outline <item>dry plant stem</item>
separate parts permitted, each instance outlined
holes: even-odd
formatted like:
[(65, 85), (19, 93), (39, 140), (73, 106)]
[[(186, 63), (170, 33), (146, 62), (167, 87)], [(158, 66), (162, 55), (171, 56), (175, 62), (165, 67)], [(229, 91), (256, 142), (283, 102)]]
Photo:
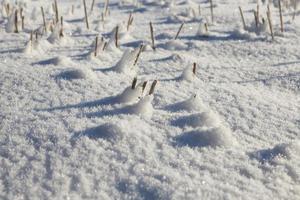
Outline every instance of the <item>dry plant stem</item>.
[(208, 27), (207, 23), (204, 24), (206, 32), (208, 33)]
[(54, 0), (54, 4), (55, 12), (56, 16), (55, 14), (56, 18), (56, 23), (60, 22), (59, 21), (58, 7), (57, 0)]
[(87, 13), (86, 5), (86, 1), (84, 0), (83, 1), (84, 6), (85, 20), (87, 29), (89, 29), (89, 25)]
[(257, 23), (259, 24), (260, 20), (260, 16), (259, 18), (260, 12), (259, 13), (260, 9), (259, 4), (257, 4), (257, 12), (256, 10)]
[(271, 32), (272, 40), (274, 40), (273, 28), (272, 25), (271, 18), (271, 14), (269, 6), (268, 7), (267, 16), (269, 24), (270, 32)]
[(116, 25), (115, 34), (115, 45), (118, 49), (118, 31), (119, 27), (117, 26)]
[(252, 12), (254, 13), (255, 23), (256, 27), (256, 31), (258, 28), (258, 22), (257, 15), (256, 11)]
[(20, 18), (22, 18), (23, 14), (23, 8), (21, 6), (20, 11)]
[(201, 15), (201, 7), (199, 3), (198, 8), (198, 13), (200, 17)]
[(182, 23), (178, 30), (176, 35), (174, 39), (176, 40), (178, 37), (183, 27), (184, 23)]
[(193, 64), (193, 74), (196, 75), (196, 69), (197, 67), (195, 61)]
[(22, 30), (24, 29), (24, 21), (25, 17), (23, 15), (21, 18)]
[(74, 13), (74, 5), (72, 5), (71, 12), (73, 16)]
[(38, 39), (38, 32), (36, 30), (35, 34), (36, 42)]
[(98, 36), (96, 36), (95, 45), (95, 49), (94, 54), (95, 58), (97, 56), (98, 46)]
[(107, 46), (107, 42), (104, 42), (104, 44), (102, 50), (103, 52), (105, 50)]
[(152, 45), (152, 49), (155, 50), (155, 45), (154, 36), (154, 32), (152, 22), (150, 22), (150, 30)]
[(47, 29), (45, 17), (44, 10), (42, 6), (41, 8), (42, 15), (43, 21), (44, 29), (47, 34)]
[(95, 1), (96, 0), (93, 0), (92, 3), (91, 8), (91, 12), (92, 12), (94, 7)]
[(142, 93), (143, 93), (147, 85), (147, 81), (144, 81), (142, 87)]
[(18, 26), (18, 10), (16, 10), (15, 13), (15, 17), (14, 21), (15, 27), (15, 31), (13, 32), (18, 33), (19, 33)]
[(143, 49), (144, 45), (140, 45), (140, 47), (134, 62), (134, 66), (137, 64), (138, 60)]
[(132, 13), (130, 11), (129, 17), (127, 23), (127, 31), (128, 31), (131, 24)]
[(279, 6), (280, 20), (281, 30), (282, 34), (284, 31), (283, 22), (282, 9), (281, 4), (281, 0), (279, 0)]
[(133, 80), (131, 88), (132, 89), (134, 90), (136, 86), (137, 82), (137, 78), (136, 76)]
[(239, 7), (239, 9), (242, 21), (244, 29), (246, 29), (246, 25), (243, 12), (241, 7)]
[(157, 80), (154, 80), (151, 86), (149, 93), (149, 95), (153, 94), (154, 92), (155, 87), (157, 83)]
[(30, 40), (32, 43), (33, 39), (33, 32), (31, 30), (30, 36)]
[(108, 13), (109, 1), (110, 0), (106, 0), (105, 5), (105, 10), (104, 8), (105, 11), (104, 13), (106, 17)]
[(63, 17), (61, 15), (61, 26), (60, 35), (58, 36), (63, 37), (64, 36), (63, 31)]
[(212, 24), (214, 22), (214, 18), (213, 7), (213, 0), (210, 0), (210, 8), (211, 14), (211, 18)]

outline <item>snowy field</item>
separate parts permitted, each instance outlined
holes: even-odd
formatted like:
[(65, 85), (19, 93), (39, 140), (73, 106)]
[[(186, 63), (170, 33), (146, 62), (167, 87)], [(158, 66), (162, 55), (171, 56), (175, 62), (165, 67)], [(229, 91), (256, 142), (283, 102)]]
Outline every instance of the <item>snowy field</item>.
[[(124, 0), (94, 0), (86, 0), (86, 14), (88, 21), (88, 29), (82, 0), (65, 0), (49, 1), (25, 0), (11, 1), (5, 0), (1, 2), (0, 31), (0, 200), (72, 199), (176, 199), (284, 199), (295, 200), (300, 199), (300, 5), (297, 0), (281, 0), (283, 26), (282, 33), (278, 1), (269, 2), (270, 21), (267, 16), (268, 9), (267, 2), (252, 0), (213, 0), (212, 4), (205, 0)], [(152, 25), (154, 46), (151, 39), (150, 21)], [(239, 5), (244, 16), (245, 26), (243, 24)], [(44, 12), (45, 24), (42, 16), (41, 5)]]

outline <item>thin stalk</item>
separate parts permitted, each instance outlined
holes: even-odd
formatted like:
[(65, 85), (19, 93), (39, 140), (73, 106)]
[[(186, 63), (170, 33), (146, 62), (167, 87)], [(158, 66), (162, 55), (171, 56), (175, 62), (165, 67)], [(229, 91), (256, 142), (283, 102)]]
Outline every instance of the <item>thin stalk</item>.
[(87, 14), (86, 2), (87, 1), (83, 0), (84, 7), (85, 19), (87, 29), (89, 29), (88, 15)]
[(45, 17), (44, 10), (42, 6), (41, 8), (42, 15), (43, 21), (44, 29), (47, 34), (47, 29)]
[(178, 30), (176, 35), (174, 39), (176, 40), (178, 37), (183, 27), (184, 23), (182, 23)]
[(154, 33), (152, 22), (150, 20), (150, 30), (152, 45), (152, 49), (155, 50), (155, 46)]
[(246, 29), (246, 25), (243, 12), (241, 7), (239, 5), (239, 9), (242, 21), (244, 29)]
[(282, 34), (284, 31), (283, 22), (282, 9), (281, 4), (281, 0), (279, 0), (279, 6), (280, 20), (281, 30)]

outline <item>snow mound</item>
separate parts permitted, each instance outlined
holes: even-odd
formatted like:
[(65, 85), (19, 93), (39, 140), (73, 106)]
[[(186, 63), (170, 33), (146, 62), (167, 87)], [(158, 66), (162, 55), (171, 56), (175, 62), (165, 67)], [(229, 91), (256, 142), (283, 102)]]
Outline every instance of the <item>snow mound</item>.
[(131, 85), (130, 87), (128, 87), (120, 94), (116, 96), (116, 102), (121, 103), (125, 103), (136, 102), (142, 94), (142, 87), (138, 86), (136, 88), (132, 89)]
[(56, 57), (51, 60), (54, 65), (59, 65), (66, 66), (74, 64), (72, 60), (68, 57), (64, 56), (60, 56)]
[(188, 126), (195, 128), (198, 127), (217, 127), (221, 125), (221, 121), (218, 115), (212, 111), (207, 111), (209, 112), (205, 112), (194, 114), (177, 119), (172, 122), (173, 125), (181, 127)]
[(193, 67), (189, 66), (185, 68), (182, 74), (179, 78), (180, 78), (180, 80), (192, 81), (196, 79), (197, 78), (193, 71)]
[(115, 142), (123, 139), (124, 135), (124, 133), (121, 128), (117, 125), (112, 123), (106, 123), (102, 125), (92, 128), (89, 129), (84, 132), (84, 135), (88, 136), (89, 138), (97, 140), (98, 139), (103, 139), (111, 142)]
[(232, 30), (231, 37), (239, 39), (251, 39), (256, 37), (254, 33), (251, 33), (247, 31), (240, 27), (236, 28), (233, 32)]
[(96, 76), (93, 71), (89, 70), (91, 69), (81, 68), (75, 68), (71, 69), (68, 69), (58, 74), (56, 77), (60, 79), (70, 80), (79, 79), (95, 79), (96, 77)]
[(252, 157), (258, 160), (263, 163), (267, 162), (271, 163), (275, 163), (277, 160), (281, 159), (285, 159), (289, 160), (300, 152), (300, 142), (294, 142), (292, 143), (284, 143), (275, 145), (273, 148), (265, 149), (257, 151), (251, 154)]
[(186, 50), (188, 47), (185, 43), (179, 40), (171, 40), (162, 45), (162, 49), (163, 48), (167, 50)]
[(178, 110), (195, 111), (200, 111), (200, 112), (208, 110), (207, 106), (203, 103), (202, 99), (197, 95), (193, 95), (193, 96), (186, 100), (178, 103), (176, 103), (170, 106), (167, 107), (171, 109), (172, 110)]
[(200, 23), (197, 31), (196, 35), (200, 37), (208, 37), (210, 35), (206, 27), (208, 25), (204, 23)]
[(126, 108), (128, 112), (128, 113), (132, 114), (136, 114), (142, 116), (142, 117), (150, 119), (152, 117), (154, 110), (153, 105), (152, 107), (153, 95), (148, 95), (138, 100), (140, 101), (135, 104), (131, 105)]
[(137, 72), (137, 70), (135, 66), (134, 67), (134, 62), (139, 50), (139, 48), (134, 49), (136, 50), (129, 51), (131, 50), (126, 50), (123, 54), (120, 60), (118, 61), (113, 69), (117, 72), (120, 73), (131, 74), (135, 75)]
[(217, 128), (199, 128), (189, 132), (186, 132), (181, 135), (176, 137), (176, 141), (177, 141), (179, 145), (193, 147), (208, 147), (206, 146), (215, 147), (219, 147), (219, 146), (223, 147), (227, 147), (234, 146), (236, 142), (234, 137), (233, 137), (230, 129), (223, 126), (221, 126)]

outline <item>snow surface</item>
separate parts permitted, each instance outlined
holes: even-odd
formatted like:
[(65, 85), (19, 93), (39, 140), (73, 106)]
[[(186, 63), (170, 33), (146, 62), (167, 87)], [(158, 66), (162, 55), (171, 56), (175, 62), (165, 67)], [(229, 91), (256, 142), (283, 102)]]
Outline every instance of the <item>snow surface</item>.
[[(270, 5), (275, 38), (272, 42), (268, 24), (261, 24), (256, 29), (253, 14), (257, 7), (256, 0), (213, 0), (215, 21), (211, 21), (209, 1), (201, 0), (168, 1), (164, 0), (129, 0), (123, 1), (109, 0), (109, 14), (102, 19), (101, 13), (104, 12), (105, 0), (95, 0), (94, 11), (90, 11), (92, 0), (86, 0), (87, 4), (90, 29), (86, 28), (82, 0), (58, 0), (59, 14), (63, 16), (63, 37), (60, 36), (61, 24), (53, 26), (52, 1), (5, 0), (1, 4), (0, 23), (0, 199), (179, 199), (300, 199), (300, 11), (294, 9), (289, 0), (283, 4), (284, 33), (280, 32), (278, 5)], [(23, 7), (25, 26), (23, 31), (18, 21), (19, 33), (14, 33), (14, 10)], [(97, 57), (93, 56), (96, 36), (108, 43), (105, 50), (102, 42), (99, 46)], [(149, 21), (154, 27), (155, 51), (148, 47), (151, 43)], [(44, 33), (40, 7), (44, 7), (48, 32)], [(266, 18), (267, 5), (265, 0), (260, 6), (260, 18)], [(115, 45), (114, 28), (119, 25), (119, 49)], [(246, 26), (244, 31), (238, 6), (244, 11)], [(151, 84), (154, 80), (158, 80), (154, 93), (149, 95)], [(136, 64), (134, 63), (141, 44), (145, 45)], [(127, 31), (128, 16), (132, 12), (133, 22)], [(133, 90), (130, 83), (137, 76), (137, 85)], [(175, 36), (183, 21), (184, 25), (176, 41)], [(191, 73), (194, 61), (197, 65), (197, 74)], [(11, 11), (7, 14), (5, 7), (10, 2)], [(30, 32), (37, 31), (30, 42)], [(148, 84), (143, 90), (142, 85), (146, 80)], [(204, 22), (209, 26), (206, 33)]]

